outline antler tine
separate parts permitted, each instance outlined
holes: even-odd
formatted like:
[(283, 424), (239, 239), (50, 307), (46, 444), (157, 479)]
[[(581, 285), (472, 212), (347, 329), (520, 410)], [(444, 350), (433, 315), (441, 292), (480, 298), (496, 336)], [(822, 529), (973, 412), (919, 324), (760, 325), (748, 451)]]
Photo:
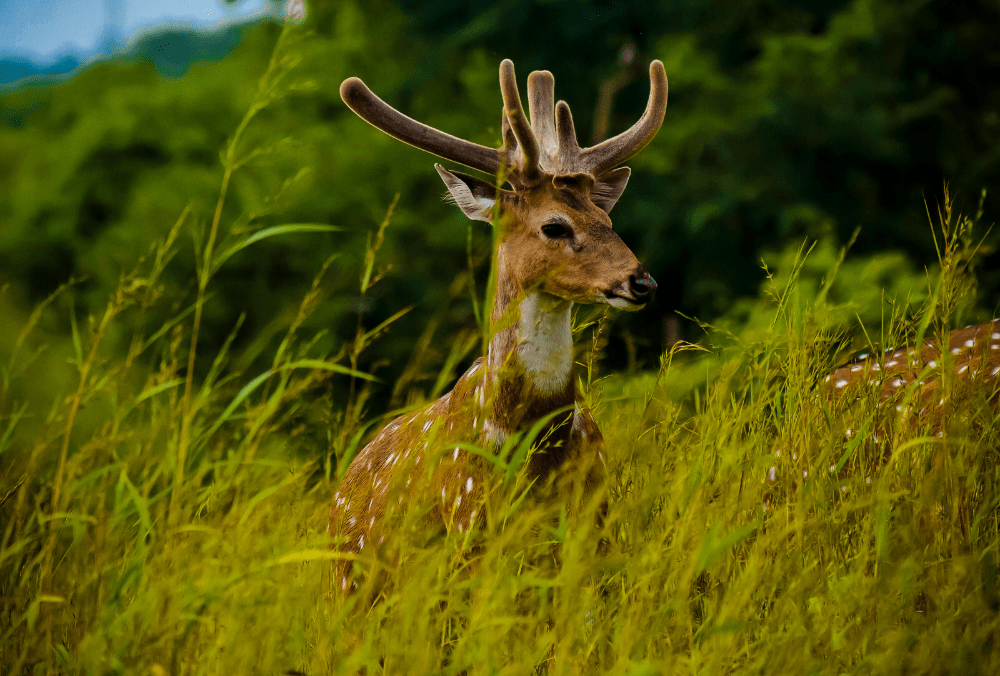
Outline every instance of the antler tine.
[(569, 105), (562, 100), (557, 103), (555, 117), (559, 151), (559, 165), (564, 171), (578, 172), (578, 159), (580, 155), (580, 149), (577, 139), (573, 120)]
[(532, 130), (541, 148), (542, 153), (553, 158), (558, 152), (558, 144), (554, 124), (554, 77), (550, 71), (533, 71), (528, 78), (529, 106), (529, 113)]
[(667, 105), (668, 84), (662, 61), (655, 60), (649, 65), (651, 89), (646, 109), (641, 118), (629, 130), (581, 152), (581, 160), (595, 175), (599, 175), (632, 157), (648, 144), (656, 134), (662, 123)]
[(500, 66), (500, 82), (505, 114), (517, 140), (522, 156), (521, 160), (524, 164), (518, 163), (517, 168), (522, 171), (532, 173), (538, 169), (539, 151), (538, 142), (532, 132), (522, 106), (518, 92), (513, 64), (510, 59), (504, 59)]
[(340, 87), (341, 98), (357, 115), (376, 128), (403, 142), (441, 157), (494, 175), (499, 171), (501, 164), (501, 152), (456, 137), (418, 122), (394, 109), (379, 98), (358, 78), (352, 77), (345, 80)]

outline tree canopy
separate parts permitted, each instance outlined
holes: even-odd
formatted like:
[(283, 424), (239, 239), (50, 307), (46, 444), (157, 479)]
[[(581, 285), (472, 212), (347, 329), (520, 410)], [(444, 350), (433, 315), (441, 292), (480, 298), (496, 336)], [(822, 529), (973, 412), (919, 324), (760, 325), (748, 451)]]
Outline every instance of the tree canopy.
[[(415, 307), (368, 357), (401, 368), (431, 316), (441, 336), (475, 325), (467, 288), (455, 279), (471, 263), (481, 292), (490, 233), (445, 203), (431, 157), (387, 137), (356, 118), (338, 98), (339, 82), (355, 74), (395, 107), (428, 124), (488, 146), (498, 144), (501, 106), (496, 67), (502, 58), (513, 58), (522, 86), (531, 69), (549, 69), (556, 76), (556, 95), (571, 103), (581, 142), (619, 132), (639, 117), (648, 91), (645, 68), (653, 57), (664, 61), (671, 87), (665, 124), (654, 142), (631, 162), (633, 178), (613, 214), (614, 226), (659, 283), (658, 302), (639, 316), (617, 318), (650, 364), (668, 339), (665, 319), (678, 313), (714, 321), (757, 292), (764, 277), (760, 257), (814, 238), (834, 250), (861, 228), (851, 254), (860, 262), (855, 282), (890, 288), (936, 260), (926, 209), (934, 210), (946, 181), (965, 212), (976, 212), (984, 188), (983, 223), (997, 222), (995, 191), (1000, 165), (1000, 7), (995, 1), (964, 3), (873, 0), (607, 3), (593, 0), (501, 0), (480, 3), (342, 0), (310, 4), (305, 24), (289, 31), (282, 58), (295, 63), (246, 132), (251, 153), (233, 180), (222, 221), (228, 237), (282, 223), (333, 223), (343, 232), (270, 238), (233, 257), (218, 278), (216, 298), (206, 310), (206, 339), (220, 345), (243, 314), (243, 335), (270, 337), (289, 316), (325, 259), (338, 255), (327, 281), (334, 298), (309, 321), (327, 329), (330, 349), (355, 333), (359, 311), (373, 324), (410, 305)], [(253, 98), (282, 28), (271, 22), (244, 28), (238, 46), (226, 57), (183, 65), (140, 60), (99, 64), (58, 85), (22, 87), (0, 95), (2, 164), (0, 200), (0, 283), (10, 284), (24, 304), (36, 303), (70, 278), (77, 278), (75, 303), (89, 309), (103, 302), (123, 271), (191, 205), (195, 238), (212, 216), (221, 178), (219, 155)], [(376, 267), (390, 270), (367, 297), (355, 292), (369, 237), (399, 193)], [(979, 271), (981, 310), (993, 313), (1000, 295), (1000, 259), (991, 253)], [(167, 290), (180, 302), (194, 283), (194, 261), (179, 261)], [(696, 339), (698, 327), (682, 321), (679, 335)]]

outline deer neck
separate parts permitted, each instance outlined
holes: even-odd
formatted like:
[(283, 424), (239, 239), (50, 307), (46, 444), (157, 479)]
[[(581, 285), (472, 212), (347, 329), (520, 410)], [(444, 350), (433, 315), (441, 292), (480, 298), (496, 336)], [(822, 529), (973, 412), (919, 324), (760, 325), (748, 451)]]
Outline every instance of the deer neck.
[[(535, 289), (523, 289), (510, 269), (502, 245), (498, 253), (498, 275), (493, 308), (493, 325), (499, 327), (490, 342), (487, 360), (486, 381), (492, 391), (487, 428), (487, 435), (500, 444), (510, 433), (531, 427), (536, 421), (561, 410), (567, 410), (566, 416), (556, 413), (550, 426), (556, 427), (556, 438), (568, 435), (568, 425), (561, 424), (571, 417), (575, 394), (572, 377), (573, 349), (571, 325), (571, 302)], [(563, 426), (565, 434), (557, 434)]]

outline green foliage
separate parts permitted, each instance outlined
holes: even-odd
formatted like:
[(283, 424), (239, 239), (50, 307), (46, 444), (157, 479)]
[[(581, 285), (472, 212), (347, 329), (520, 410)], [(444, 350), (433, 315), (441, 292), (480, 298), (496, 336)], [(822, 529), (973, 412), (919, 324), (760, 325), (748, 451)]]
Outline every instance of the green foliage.
[[(903, 6), (881, 0), (818, 3), (702, 0), (625, 4), (578, 0), (426, 3), (344, 0), (310, 3), (307, 22), (285, 51), (291, 66), (277, 99), (256, 117), (219, 223), (224, 250), (246, 234), (289, 223), (334, 225), (340, 232), (272, 238), (222, 267), (202, 321), (201, 339), (216, 351), (239, 318), (245, 317), (236, 345), (255, 335), (260, 355), (273, 348), (296, 300), (306, 293), (317, 265), (337, 254), (324, 284), (333, 297), (306, 320), (309, 329), (329, 328), (322, 345), (334, 351), (353, 341), (359, 308), (374, 326), (408, 306), (416, 309), (360, 358), (366, 371), (383, 364), (385, 381), (397, 382), (413, 357), (411, 337), (433, 327), (418, 358), (437, 367), (450, 358), (434, 338), (474, 330), (465, 287), (452, 285), (459, 270), (482, 288), (489, 234), (444, 203), (431, 158), (370, 128), (345, 109), (336, 92), (344, 76), (359, 75), (388, 102), (428, 124), (487, 145), (498, 142), (500, 101), (496, 70), (500, 57), (514, 58), (522, 80), (531, 69), (548, 68), (558, 77), (558, 93), (572, 104), (581, 140), (589, 143), (602, 116), (612, 134), (635, 121), (646, 101), (645, 63), (664, 59), (672, 88), (666, 122), (657, 139), (635, 161), (628, 191), (613, 213), (616, 227), (660, 284), (657, 304), (640, 317), (614, 318), (612, 365), (654, 365), (676, 311), (714, 323), (751, 301), (764, 279), (759, 256), (817, 238), (828, 251), (839, 250), (861, 226), (853, 253), (875, 257), (893, 273), (932, 265), (936, 257), (922, 202), (948, 181), (964, 211), (997, 179), (996, 32), (1000, 19), (994, 5), (935, 2)], [(240, 46), (225, 61), (192, 63), (182, 79), (164, 77), (149, 63), (102, 63), (55, 87), (28, 87), (0, 94), (0, 109), (12, 125), (0, 128), (0, 181), (0, 284), (11, 284), (10, 301), (28, 309), (72, 278), (72, 302), (95, 314), (149, 241), (164, 236), (182, 208), (191, 206), (190, 221), (200, 233), (213, 221), (219, 181), (219, 154), (253, 97), (280, 29), (264, 24), (245, 31)], [(395, 271), (362, 298), (354, 282), (365, 269), (365, 242), (399, 192), (399, 208), (380, 251), (381, 271)], [(980, 269), (980, 319), (996, 308), (1000, 278), (994, 253)], [(166, 271), (163, 293), (177, 304), (188, 296), (194, 260)], [(383, 409), (400, 402), (401, 390), (370, 404)], [(682, 321), (679, 337), (696, 340), (698, 326)], [(984, 222), (997, 220), (992, 198), (984, 204)], [(199, 375), (211, 367), (208, 359), (195, 364)], [(437, 379), (415, 383), (429, 393)], [(70, 335), (66, 322), (48, 329)]]
[[(735, 307), (699, 346), (675, 343), (654, 372), (600, 378), (599, 361), (609, 325), (605, 316), (577, 315), (582, 387), (600, 419), (610, 457), (609, 514), (594, 528), (600, 495), (588, 496), (580, 513), (567, 513), (567, 501), (539, 502), (539, 486), (524, 487), (514, 462), (497, 462), (513, 489), (496, 494), (494, 515), (479, 532), (443, 532), (412, 512), (381, 556), (358, 559), (371, 574), (352, 597), (330, 588), (332, 552), (324, 521), (339, 470), (369, 436), (372, 374), (360, 367), (403, 311), (376, 322), (364, 312), (365, 302), (393, 279), (383, 266), (395, 225), (414, 216), (387, 196), (393, 182), (372, 183), (373, 222), (381, 223), (359, 252), (338, 251), (310, 269), (313, 276), (295, 309), (254, 330), (233, 321), (219, 347), (206, 350), (202, 328), (224, 295), (227, 271), (270, 244), (318, 235), (309, 218), (252, 219), (289, 185), (243, 161), (269, 147), (265, 131), (299, 90), (285, 88), (303, 46), (291, 27), (280, 36), (243, 118), (233, 118), (209, 211), (177, 194), (163, 218), (148, 221), (159, 237), (130, 273), (120, 276), (97, 313), (82, 312), (70, 302), (79, 281), (60, 287), (28, 314), (7, 287), (0, 297), (0, 663), (8, 673), (488, 673), (996, 673), (1000, 609), (996, 552), (1000, 539), (996, 386), (974, 380), (940, 436), (899, 424), (893, 407), (875, 408), (873, 391), (836, 406), (817, 396), (856, 319), (874, 348), (944, 332), (975, 312), (973, 264), (982, 254), (974, 219), (954, 213), (947, 193), (937, 219), (938, 266), (921, 275), (895, 253), (860, 258), (836, 246), (832, 237), (771, 255), (757, 299)], [(478, 331), (450, 338), (442, 370), (422, 352), (434, 330), (427, 330), (393, 390), (395, 402), (417, 405), (452, 379), (452, 370), (474, 346)], [(336, 346), (309, 323), (328, 305), (354, 308), (352, 338)], [(469, 277), (460, 272), (440, 301), (443, 307), (467, 294)], [(355, 275), (330, 283), (342, 258), (356, 255)], [(946, 377), (943, 391), (957, 394), (961, 385)], [(173, 280), (184, 277), (197, 281), (179, 290)]]
[[(14, 673), (277, 673), (353, 673), (361, 669), (415, 673), (668, 673), (683, 669), (707, 673), (991, 673), (996, 670), (998, 508), (996, 415), (987, 400), (994, 386), (979, 384), (942, 439), (909, 428), (881, 441), (866, 433), (845, 437), (844, 428), (867, 430), (874, 414), (868, 402), (830, 408), (813, 387), (832, 364), (827, 346), (841, 325), (830, 293), (852, 261), (826, 269), (825, 295), (809, 279), (810, 256), (780, 264), (737, 341), (688, 360), (677, 347), (650, 376), (600, 381), (590, 395), (608, 442), (611, 500), (600, 552), (591, 522), (598, 495), (583, 514), (567, 515), (561, 502), (540, 505), (522, 487), (499, 499), (498, 516), (481, 531), (441, 533), (414, 513), (382, 557), (360, 559), (391, 582), (374, 605), (366, 603), (373, 586), (347, 598), (331, 588), (325, 514), (336, 479), (319, 464), (296, 459), (302, 424), (312, 416), (326, 416), (333, 456), (350, 457), (364, 428), (327, 410), (341, 404), (312, 396), (330, 375), (353, 373), (334, 359), (310, 357), (316, 340), (295, 338), (300, 319), (292, 323), (270, 370), (254, 377), (236, 370), (227, 345), (186, 407), (181, 368), (194, 317), (184, 312), (168, 331), (146, 329), (126, 362), (100, 342), (114, 323), (156, 300), (160, 274), (177, 240), (174, 232), (118, 288), (101, 320), (78, 333), (76, 393), (47, 408), (12, 400), (12, 377), (30, 379), (48, 357), (20, 364), (42, 339), (32, 333), (38, 317), (20, 318), (18, 338), (3, 343), (5, 386), (0, 390), (3, 533), (0, 562), (4, 625), (0, 660)], [(968, 303), (969, 220), (955, 220), (942, 239), (942, 273), (908, 319), (895, 316), (889, 329), (904, 332), (949, 321), (942, 309)], [(315, 307), (324, 268), (300, 308), (300, 317)], [(189, 418), (191, 453), (180, 462), (181, 431)], [(158, 357), (141, 360), (142, 345)]]
[[(39, 104), (29, 125), (0, 135), (7, 156), (0, 249), (12, 284), (0, 286), (0, 659), (4, 673), (615, 673), (996, 673), (998, 665), (998, 432), (994, 386), (974, 381), (940, 437), (901, 424), (893, 407), (875, 408), (875, 391), (835, 406), (817, 394), (846, 348), (898, 346), (978, 317), (973, 264), (987, 254), (977, 225), (989, 215), (961, 216), (945, 193), (932, 240), (936, 262), (923, 270), (897, 251), (855, 254), (832, 212), (813, 200), (767, 201), (798, 165), (760, 145), (755, 168), (744, 155), (717, 184), (703, 155), (749, 142), (779, 106), (816, 106), (813, 96), (846, 97), (828, 111), (856, 142), (851, 84), (866, 71), (857, 46), (886, 30), (886, 7), (858, 2), (832, 10), (815, 36), (794, 25), (770, 36), (760, 55), (738, 57), (721, 47), (735, 30), (728, 15), (705, 19), (715, 30), (699, 34), (694, 8), (662, 47), (681, 112), (642, 161), (645, 171), (688, 172), (666, 191), (693, 206), (670, 214), (660, 193), (639, 189), (632, 214), (656, 226), (675, 218), (695, 238), (719, 230), (736, 212), (759, 224), (748, 204), (779, 213), (783, 234), (812, 236), (805, 245), (774, 240), (747, 298), (730, 304), (724, 283), (705, 279), (702, 294), (722, 298), (700, 344), (676, 342), (666, 351), (630, 343), (634, 354), (659, 356), (659, 369), (601, 377), (608, 335), (629, 337), (635, 326), (583, 311), (577, 317), (581, 384), (608, 442), (610, 510), (599, 534), (590, 528), (600, 495), (575, 514), (520, 484), (516, 463), (497, 463), (514, 489), (497, 496), (497, 516), (475, 533), (442, 532), (412, 513), (384, 556), (359, 560), (373, 575), (349, 598), (331, 589), (326, 513), (340, 472), (380, 422), (371, 411), (420, 405), (446, 387), (481, 335), (469, 307), (489, 239), (425, 196), (436, 191), (424, 156), (366, 129), (338, 107), (334, 86), (346, 75), (363, 71), (376, 91), (405, 91), (407, 57), (433, 53), (394, 4), (316, 7), (307, 29), (262, 27), (226, 62), (193, 66), (188, 81), (160, 80), (149, 67), (106, 64), (49, 93), (25, 91), (7, 97), (19, 106)], [(492, 58), (484, 46), (448, 61), (453, 70), (406, 93), (409, 112), (457, 134), (489, 143), (498, 102)], [(460, 35), (487, 44), (498, 29), (489, 8)], [(646, 239), (648, 255), (668, 245), (655, 226)], [(598, 9), (579, 1), (580, 26)], [(729, 241), (721, 236), (714, 253), (721, 266)], [(95, 219), (101, 204), (121, 211)]]

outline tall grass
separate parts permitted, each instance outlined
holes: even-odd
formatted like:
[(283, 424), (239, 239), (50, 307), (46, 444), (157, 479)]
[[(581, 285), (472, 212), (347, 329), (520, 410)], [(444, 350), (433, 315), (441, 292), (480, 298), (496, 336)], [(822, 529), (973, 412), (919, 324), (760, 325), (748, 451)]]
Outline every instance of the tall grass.
[[(822, 395), (822, 379), (846, 348), (845, 306), (830, 300), (842, 256), (831, 260), (821, 281), (806, 279), (809, 257), (794, 254), (774, 273), (737, 331), (708, 330), (703, 346), (672, 346), (654, 373), (599, 378), (599, 353), (608, 323), (581, 320), (580, 381), (607, 437), (610, 511), (598, 534), (590, 528), (597, 495), (581, 515), (514, 490), (483, 529), (470, 533), (427, 531), (415, 519), (403, 524), (389, 554), (359, 564), (382, 571), (388, 582), (375, 604), (365, 592), (344, 597), (332, 588), (325, 516), (339, 473), (379, 422), (365, 418), (372, 378), (355, 369), (359, 353), (391, 325), (359, 326), (355, 340), (333, 355), (318, 353), (315, 338), (298, 335), (304, 318), (322, 301), (322, 280), (336, 261), (326, 262), (264, 373), (241, 373), (228, 343), (196, 377), (199, 320), (219, 264), (263, 237), (321, 228), (305, 223), (244, 235), (222, 220), (227, 184), (242, 163), (241, 132), (270, 99), (291, 62), (279, 46), (254, 106), (229, 144), (217, 210), (196, 239), (198, 285), (193, 299), (165, 325), (147, 325), (142, 317), (161, 300), (161, 276), (193, 218), (187, 211), (120, 284), (100, 318), (76, 318), (67, 350), (37, 327), (58, 303), (47, 303), (0, 335), (3, 367), (0, 395), (0, 595), (0, 674), (551, 673), (998, 673), (998, 435), (993, 386), (976, 382), (942, 437), (894, 425), (894, 408), (876, 409), (874, 392), (834, 407)], [(937, 220), (942, 262), (919, 303), (888, 305), (884, 325), (850, 333), (878, 347), (945, 331), (971, 307), (972, 221), (952, 213), (947, 198)], [(327, 426), (326, 452), (307, 460), (298, 452), (304, 419)], [(355, 378), (349, 400), (330, 400), (321, 389), (329, 378)], [(377, 234), (361, 277), (362, 294), (376, 281)], [(467, 337), (458, 338), (446, 372), (470, 349)], [(419, 396), (396, 392), (393, 399), (419, 404)]]

